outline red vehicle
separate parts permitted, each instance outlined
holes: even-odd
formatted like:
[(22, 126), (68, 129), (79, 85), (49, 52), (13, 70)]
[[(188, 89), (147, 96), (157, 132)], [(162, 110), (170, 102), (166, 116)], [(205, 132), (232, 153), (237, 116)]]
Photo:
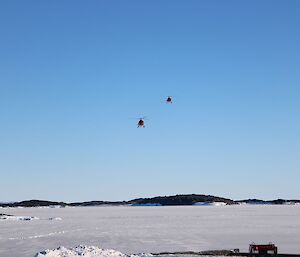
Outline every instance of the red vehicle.
[(255, 256), (260, 255), (258, 256), (273, 255), (277, 255), (277, 246), (274, 246), (276, 245), (272, 243), (266, 244), (255, 244), (253, 243), (249, 245), (249, 256)]

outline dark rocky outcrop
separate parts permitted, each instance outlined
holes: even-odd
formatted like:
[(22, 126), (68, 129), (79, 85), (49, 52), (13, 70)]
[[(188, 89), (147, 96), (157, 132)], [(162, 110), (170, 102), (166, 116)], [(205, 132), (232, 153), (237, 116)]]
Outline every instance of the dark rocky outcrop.
[(161, 204), (162, 206), (183, 205), (192, 205), (199, 202), (211, 203), (216, 202), (224, 202), (228, 204), (234, 204), (234, 201), (230, 199), (219, 197), (208, 195), (202, 195), (193, 194), (189, 195), (184, 195), (166, 196), (162, 196), (151, 198), (145, 198), (135, 199), (128, 202), (130, 204), (138, 205), (138, 204), (142, 205), (149, 204)]
[(234, 202), (238, 203), (255, 204), (273, 204), (278, 205), (289, 204), (293, 204), (300, 203), (300, 200), (288, 200), (282, 199), (270, 200), (252, 199), (248, 199), (246, 200), (239, 200)]
[(101, 201), (87, 201), (85, 202), (77, 202), (66, 204), (69, 206), (91, 206), (108, 205), (124, 205), (128, 203), (124, 201), (122, 202), (117, 202)]
[(9, 203), (0, 204), (1, 207), (39, 207), (56, 206), (66, 206), (67, 204), (63, 202), (57, 202), (41, 200), (27, 200), (25, 201)]
[(128, 201), (117, 201), (113, 202), (109, 201), (93, 201), (77, 202), (69, 203), (52, 201), (38, 200), (28, 200), (19, 202), (5, 203), (0, 203), (0, 207), (45, 207), (58, 206), (62, 207), (71, 206), (86, 206), (119, 205), (150, 205), (173, 206), (192, 205), (196, 203), (204, 203), (223, 202), (229, 205), (234, 204), (246, 203), (247, 204), (274, 204), (278, 205), (285, 204), (291, 204), (300, 203), (300, 200), (286, 200), (282, 199), (263, 201), (265, 200), (255, 199), (240, 200), (236, 201), (226, 198), (216, 196), (199, 194), (188, 194), (184, 195), (166, 196), (161, 196), (150, 198), (141, 198), (135, 199)]

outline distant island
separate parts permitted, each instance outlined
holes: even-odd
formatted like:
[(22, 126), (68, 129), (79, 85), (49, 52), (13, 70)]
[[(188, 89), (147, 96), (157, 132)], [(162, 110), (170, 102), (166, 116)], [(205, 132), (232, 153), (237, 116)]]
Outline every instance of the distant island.
[(300, 200), (287, 200), (283, 199), (271, 200), (250, 199), (244, 200), (233, 200), (226, 198), (215, 196), (210, 195), (194, 194), (181, 195), (169, 196), (161, 196), (150, 198), (140, 198), (127, 201), (97, 201), (75, 202), (71, 203), (51, 201), (39, 200), (29, 200), (18, 202), (0, 203), (0, 207), (4, 208), (7, 207), (53, 207), (60, 206), (58, 207), (97, 206), (103, 206), (107, 205), (114, 206), (168, 206), (180, 206), (203, 205), (223, 205), (246, 204), (273, 204), (277, 205), (290, 204), (300, 204)]

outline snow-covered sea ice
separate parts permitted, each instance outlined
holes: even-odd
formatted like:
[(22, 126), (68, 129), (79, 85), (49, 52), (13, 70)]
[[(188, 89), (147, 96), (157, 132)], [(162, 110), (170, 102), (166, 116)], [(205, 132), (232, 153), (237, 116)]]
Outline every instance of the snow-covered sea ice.
[(300, 235), (300, 205), (236, 205), (234, 206), (181, 206), (168, 207), (160, 206), (138, 207), (129, 206), (117, 207), (86, 207), (64, 208), (21, 208), (1, 209), (1, 213), (12, 215), (16, 217), (36, 217), (40, 219), (24, 220), (16, 220), (10, 219), (0, 220), (0, 257), (32, 257), (37, 253), (49, 249), (56, 249), (61, 245), (67, 249), (82, 245), (94, 246), (103, 249), (114, 249), (125, 254), (142, 253), (140, 252), (153, 253), (168, 251), (198, 251), (220, 249), (231, 249), (238, 248), (242, 251), (247, 251), (250, 242), (263, 243), (273, 242), (278, 245), (280, 253), (300, 253), (299, 239)]

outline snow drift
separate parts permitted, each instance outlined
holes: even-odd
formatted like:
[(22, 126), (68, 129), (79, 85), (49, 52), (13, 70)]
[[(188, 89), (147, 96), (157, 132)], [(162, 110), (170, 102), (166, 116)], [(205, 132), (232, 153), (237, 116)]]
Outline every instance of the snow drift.
[(28, 221), (40, 219), (38, 217), (24, 216), (16, 216), (6, 215), (2, 215), (4, 216), (0, 216), (0, 220), (4, 220), (17, 221)]
[(192, 204), (195, 206), (225, 206), (228, 204), (224, 202), (198, 202), (196, 203)]
[[(39, 217), (34, 217), (34, 216), (13, 216), (13, 215), (5, 215), (5, 214), (2, 214), (0, 215), (0, 222), (2, 220), (3, 222), (5, 219), (6, 221), (32, 221), (32, 220), (40, 220), (40, 218)], [(49, 220), (49, 221), (61, 221), (63, 219), (59, 217), (52, 217), (45, 219), (44, 220)], [(41, 220), (43, 220), (42, 218)]]

